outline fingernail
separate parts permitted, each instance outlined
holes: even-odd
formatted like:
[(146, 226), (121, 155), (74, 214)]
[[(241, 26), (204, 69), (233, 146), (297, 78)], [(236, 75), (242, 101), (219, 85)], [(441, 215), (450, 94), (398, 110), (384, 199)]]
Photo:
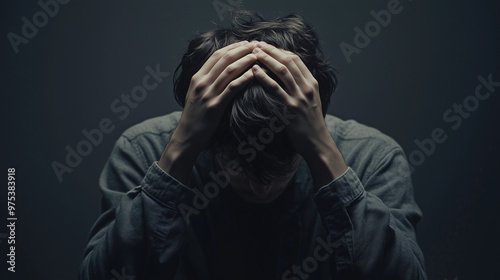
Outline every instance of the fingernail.
[(240, 42), (240, 45), (244, 45), (248, 44), (248, 41), (244, 41)]
[(261, 49), (259, 48), (255, 48), (253, 51), (253, 53), (257, 53), (261, 52)]
[(257, 47), (262, 48), (266, 45), (265, 42), (259, 42), (258, 44), (257, 42)]

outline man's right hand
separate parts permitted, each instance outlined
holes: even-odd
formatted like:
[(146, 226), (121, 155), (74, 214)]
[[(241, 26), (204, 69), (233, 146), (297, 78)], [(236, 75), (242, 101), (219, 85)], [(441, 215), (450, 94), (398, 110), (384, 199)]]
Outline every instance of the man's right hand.
[(192, 78), (188, 90), (184, 109), (178, 125), (164, 151), (158, 163), (163, 170), (186, 186), (194, 163), (200, 152), (207, 148), (209, 141), (214, 135), (224, 111), (235, 95), (249, 83), (254, 77), (253, 72), (249, 70), (242, 74), (247, 69), (256, 62), (257, 58), (252, 52), (256, 43), (243, 41), (227, 46), (214, 52), (201, 68)]

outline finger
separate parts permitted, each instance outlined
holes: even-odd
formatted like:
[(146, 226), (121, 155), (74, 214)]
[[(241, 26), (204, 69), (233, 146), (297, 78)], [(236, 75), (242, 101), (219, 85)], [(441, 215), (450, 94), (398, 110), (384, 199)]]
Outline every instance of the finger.
[(203, 65), (198, 72), (199, 73), (203, 75), (207, 74), (213, 67), (217, 62), (227, 51), (234, 49), (240, 46), (241, 46), (244, 41), (241, 42), (233, 43), (214, 52), (209, 58)]
[[(269, 55), (260, 48), (255, 48), (253, 52), (257, 57), (259, 61), (260, 61), (271, 71), (284, 83), (286, 90), (293, 94), (293, 93), (297, 87), (297, 84), (288, 67), (277, 60), (273, 57)], [(261, 69), (263, 68), (258, 67)]]
[(254, 65), (251, 70), (252, 70), (256, 80), (260, 82), (263, 86), (271, 91), (276, 94), (286, 102), (288, 103), (290, 100), (290, 95), (272, 78), (259, 66), (258, 65)]
[(248, 54), (243, 57), (237, 60), (226, 67), (223, 71), (217, 78), (214, 83), (214, 90), (213, 92), (217, 93), (221, 91), (229, 82), (237, 77), (257, 60), (257, 57), (253, 54)]
[[(298, 59), (294, 59), (294, 61), (297, 67), (301, 72), (303, 76), (306, 80), (315, 79), (309, 69), (298, 55), (297, 56)], [(294, 53), (286, 50), (282, 50), (283, 52), (291, 54), (295, 54)]]
[(218, 96), (216, 98), (223, 106), (224, 107), (233, 99), (235, 95), (243, 89), (248, 83), (254, 79), (254, 75), (251, 69), (247, 70), (244, 74), (230, 82), (226, 87), (222, 93)]
[(207, 79), (210, 81), (214, 81), (221, 73), (227, 66), (246, 55), (247, 54), (251, 53), (252, 49), (254, 48), (252, 43), (249, 43), (245, 41), (246, 43), (236, 47), (236, 48), (229, 50), (223, 54), (219, 56), (218, 60), (210, 70), (207, 74)]
[(281, 63), (287, 66), (289, 70), (294, 78), (297, 84), (300, 85), (304, 82), (304, 75), (297, 65), (297, 62), (301, 61), (300, 57), (294, 53), (289, 51), (283, 50), (263, 42), (256, 45), (259, 47), (266, 53)]

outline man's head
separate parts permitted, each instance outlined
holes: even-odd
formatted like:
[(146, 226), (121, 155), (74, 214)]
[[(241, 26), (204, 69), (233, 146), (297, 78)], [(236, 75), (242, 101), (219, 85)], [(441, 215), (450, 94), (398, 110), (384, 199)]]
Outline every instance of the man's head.
[[(273, 178), (286, 177), (297, 169), (297, 155), (290, 143), (284, 129), (280, 130), (271, 128), (281, 127), (283, 123), (276, 122), (276, 119), (283, 120), (282, 116), (278, 117), (277, 112), (283, 113), (285, 106), (278, 96), (269, 92), (258, 82), (254, 80), (241, 91), (234, 99), (233, 103), (229, 105), (214, 137), (211, 139), (209, 149), (223, 161), (228, 160), (236, 160), (248, 178), (254, 182), (267, 184)], [(326, 114), (331, 95), (336, 88), (336, 78), (332, 68), (325, 62), (321, 53), (317, 36), (312, 27), (299, 16), (294, 14), (273, 20), (266, 20), (256, 13), (247, 11), (237, 11), (232, 14), (231, 27), (219, 29), (200, 34), (190, 41), (188, 48), (174, 74), (174, 91), (177, 102), (184, 107), (187, 91), (192, 77), (216, 50), (239, 41), (263, 41), (279, 48), (293, 52), (299, 56), (318, 82), (321, 99), (323, 116)], [(274, 74), (269, 73), (272, 78), (281, 83)]]

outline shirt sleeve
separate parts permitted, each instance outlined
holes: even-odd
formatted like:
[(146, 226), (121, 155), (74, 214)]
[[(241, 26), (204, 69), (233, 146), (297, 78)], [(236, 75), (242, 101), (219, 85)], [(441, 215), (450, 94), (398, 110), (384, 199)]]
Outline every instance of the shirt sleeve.
[(421, 212), (414, 199), (408, 163), (401, 148), (397, 148), (385, 155), (363, 185), (355, 171), (350, 168), (341, 176), (319, 190), (314, 197), (324, 224), (328, 231), (333, 243), (336, 270), (340, 279), (390, 279), (407, 280), (427, 279), (425, 271), (423, 255), (416, 241), (415, 226), (421, 218)]
[(79, 280), (114, 279), (154, 279), (158, 275), (163, 275), (168, 279), (172, 279), (176, 271), (179, 250), (182, 244), (186, 223), (180, 214), (178, 207), (180, 203), (189, 204), (194, 194), (192, 190), (179, 182), (165, 172), (154, 161), (147, 170), (144, 166), (144, 159), (141, 152), (123, 135), (117, 142), (108, 161), (101, 174), (100, 187), (102, 194), (102, 213), (91, 230), (90, 237), (79, 272)]

